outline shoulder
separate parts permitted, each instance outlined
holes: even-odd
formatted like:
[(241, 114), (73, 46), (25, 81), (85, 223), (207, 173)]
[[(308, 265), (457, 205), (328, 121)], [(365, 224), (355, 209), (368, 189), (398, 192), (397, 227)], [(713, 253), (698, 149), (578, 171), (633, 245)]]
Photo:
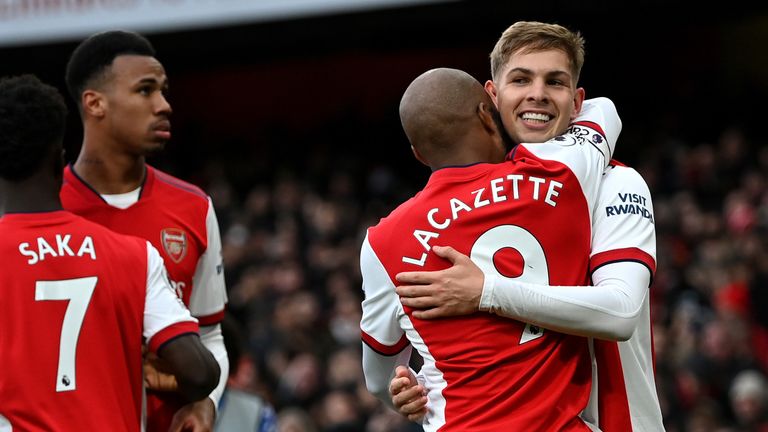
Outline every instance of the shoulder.
[(178, 194), (186, 197), (207, 202), (209, 199), (208, 195), (199, 187), (190, 183), (180, 179), (153, 167), (147, 166), (147, 170), (152, 170), (155, 180), (155, 187), (162, 192)]
[(143, 260), (147, 258), (147, 240), (136, 236), (119, 233), (111, 230), (104, 226), (77, 215), (73, 214), (74, 219), (73, 223), (77, 225), (80, 231), (89, 235), (95, 243), (108, 245), (110, 249), (120, 252), (113, 254), (116, 256), (137, 257)]
[(369, 227), (367, 231), (369, 240), (376, 238), (375, 243), (378, 243), (385, 239), (389, 241), (396, 241), (395, 234), (402, 231), (402, 228), (415, 218), (420, 213), (416, 211), (418, 201), (414, 197), (401, 204), (386, 216), (380, 219), (377, 224)]
[(649, 187), (640, 173), (636, 170), (619, 162), (612, 160), (611, 163), (605, 171), (602, 178), (598, 195), (598, 199), (600, 203), (607, 206), (614, 205), (641, 204), (649, 209), (652, 209), (652, 195)]
[(633, 168), (625, 164), (614, 159), (613, 158), (610, 162), (603, 175), (603, 188), (610, 189), (623, 189), (628, 187), (635, 188), (640, 188), (647, 191), (649, 189), (645, 180), (639, 172)]

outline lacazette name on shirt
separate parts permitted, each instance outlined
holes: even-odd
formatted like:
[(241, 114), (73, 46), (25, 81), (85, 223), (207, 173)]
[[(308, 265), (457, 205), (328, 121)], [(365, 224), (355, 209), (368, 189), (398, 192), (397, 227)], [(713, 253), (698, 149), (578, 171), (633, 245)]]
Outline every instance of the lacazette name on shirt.
[(463, 199), (452, 197), (445, 206), (432, 208), (427, 212), (426, 219), (429, 224), (435, 231), (415, 229), (412, 234), (424, 251), (419, 258), (405, 256), (401, 257), (403, 262), (423, 267), (426, 261), (427, 253), (431, 248), (430, 241), (439, 237), (439, 232), (448, 228), (452, 223), (464, 214), (481, 207), (504, 202), (511, 198), (512, 200), (529, 199), (536, 201), (541, 201), (552, 207), (557, 207), (557, 201), (564, 184), (552, 179), (521, 174), (508, 174), (508, 175), (490, 180), (489, 187), (480, 189), (470, 192), (473, 198)]
[(47, 240), (43, 237), (37, 237), (35, 241), (20, 243), (18, 247), (19, 252), (24, 256), (28, 258), (27, 264), (34, 265), (47, 259), (67, 256), (72, 257), (86, 257), (96, 261), (96, 251), (93, 239), (89, 236), (84, 236), (80, 241), (72, 241), (72, 235), (68, 234), (55, 234), (55, 237), (49, 237)]

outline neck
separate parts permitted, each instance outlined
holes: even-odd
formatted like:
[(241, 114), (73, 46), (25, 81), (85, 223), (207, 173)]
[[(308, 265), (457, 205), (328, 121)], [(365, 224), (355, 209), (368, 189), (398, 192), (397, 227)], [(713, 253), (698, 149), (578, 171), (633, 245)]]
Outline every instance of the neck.
[(484, 162), (488, 162), (487, 158), (479, 154), (469, 145), (458, 145), (455, 150), (434, 156), (431, 161), (430, 166), (433, 171), (444, 167), (465, 166)]
[(86, 133), (81, 151), (74, 165), (74, 169), (81, 178), (100, 194), (119, 194), (129, 192), (138, 188), (142, 183), (145, 175), (146, 167), (145, 157), (141, 155), (136, 155), (117, 150), (121, 146), (94, 145), (95, 140)]
[(61, 210), (62, 206), (59, 196), (60, 182), (56, 180), (51, 176), (45, 177), (38, 173), (30, 178), (17, 182), (11, 182), (4, 180), (0, 180), (0, 185), (2, 192), (2, 200), (0, 208), (7, 213), (22, 213), (43, 212)]

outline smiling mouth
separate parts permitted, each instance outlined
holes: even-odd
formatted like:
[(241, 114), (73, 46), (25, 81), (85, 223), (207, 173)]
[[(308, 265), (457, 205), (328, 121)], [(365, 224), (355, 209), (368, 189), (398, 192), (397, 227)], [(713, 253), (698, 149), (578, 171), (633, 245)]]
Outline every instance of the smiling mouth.
[(530, 122), (540, 124), (544, 124), (550, 121), (552, 117), (548, 114), (543, 113), (525, 112), (520, 116), (523, 121)]

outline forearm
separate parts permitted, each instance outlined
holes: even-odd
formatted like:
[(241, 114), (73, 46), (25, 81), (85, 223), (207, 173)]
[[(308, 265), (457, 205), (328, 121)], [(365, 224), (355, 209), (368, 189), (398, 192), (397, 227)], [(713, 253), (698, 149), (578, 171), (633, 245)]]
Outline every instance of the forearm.
[(594, 286), (551, 286), (528, 283), (486, 275), (479, 309), (564, 333), (614, 340), (625, 340), (631, 337), (636, 325), (638, 315), (648, 292), (650, 273), (646, 267), (634, 262), (620, 262), (604, 266), (593, 273)]
[(392, 356), (385, 356), (376, 352), (363, 342), (362, 363), (367, 389), (387, 406), (396, 410), (392, 402), (389, 390), (389, 385), (395, 373), (395, 368), (399, 365), (407, 365), (410, 358), (412, 349), (410, 345), (398, 353)]
[(212, 353), (218, 364), (221, 371), (219, 381), (215, 389), (210, 393), (209, 397), (213, 402), (218, 413), (219, 402), (224, 391), (229, 373), (229, 361), (224, 343), (223, 337), (220, 324), (216, 324), (209, 326), (204, 326), (200, 327), (200, 338), (203, 345)]
[(197, 334), (186, 334), (171, 340), (158, 348), (157, 354), (168, 366), (170, 372), (174, 374), (178, 387), (178, 394), (191, 403), (205, 398), (215, 388), (220, 376), (220, 369), (211, 353), (202, 345)]

